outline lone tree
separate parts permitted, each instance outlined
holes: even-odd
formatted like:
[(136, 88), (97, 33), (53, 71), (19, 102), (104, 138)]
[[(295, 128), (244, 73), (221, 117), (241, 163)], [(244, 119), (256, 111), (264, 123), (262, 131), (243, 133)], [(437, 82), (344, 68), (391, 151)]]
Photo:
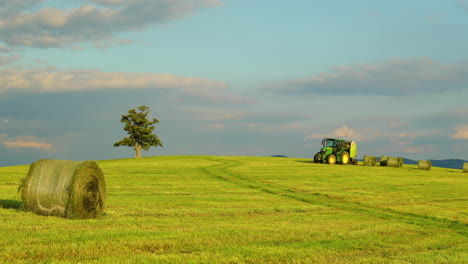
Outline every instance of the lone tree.
[(155, 119), (154, 117), (152, 121), (148, 121), (147, 117), (150, 111), (147, 106), (141, 106), (137, 108), (139, 111), (132, 109), (129, 110), (127, 115), (122, 115), (121, 122), (125, 124), (124, 129), (130, 137), (126, 137), (120, 141), (114, 143), (114, 147), (126, 146), (130, 147), (136, 151), (136, 158), (141, 158), (141, 149), (148, 151), (150, 147), (154, 146), (155, 147), (159, 146), (163, 147), (161, 142), (157, 135), (153, 134), (152, 133), (155, 128), (154, 124), (159, 123), (159, 120)]

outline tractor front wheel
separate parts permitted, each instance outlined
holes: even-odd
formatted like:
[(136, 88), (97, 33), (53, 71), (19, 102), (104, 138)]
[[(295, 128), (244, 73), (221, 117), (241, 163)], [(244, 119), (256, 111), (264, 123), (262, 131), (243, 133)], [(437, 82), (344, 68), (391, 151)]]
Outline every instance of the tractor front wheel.
[(345, 165), (348, 164), (350, 159), (349, 154), (347, 151), (343, 151), (341, 155), (341, 164)]
[(328, 157), (327, 155), (327, 163), (330, 164), (335, 164), (336, 162), (336, 156), (332, 154), (331, 153)]
[(318, 152), (317, 154), (315, 154), (314, 158), (314, 162), (317, 163), (322, 163), (322, 161), (319, 157), (319, 156)]

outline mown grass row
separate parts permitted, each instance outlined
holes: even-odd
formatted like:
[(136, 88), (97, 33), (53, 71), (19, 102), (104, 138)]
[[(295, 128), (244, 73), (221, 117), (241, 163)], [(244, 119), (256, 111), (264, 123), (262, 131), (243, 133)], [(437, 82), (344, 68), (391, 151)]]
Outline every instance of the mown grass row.
[[(414, 213), (402, 212), (389, 208), (382, 208), (365, 205), (365, 203), (359, 202), (353, 202), (342, 200), (324, 193), (309, 193), (302, 191), (298, 188), (293, 186), (289, 187), (268, 183), (262, 183), (233, 173), (228, 169), (236, 167), (242, 167), (241, 163), (237, 161), (232, 161), (217, 159), (210, 159), (220, 162), (220, 164), (202, 168), (203, 172), (224, 180), (237, 183), (249, 188), (257, 189), (271, 194), (289, 198), (316, 205), (326, 206), (367, 215), (384, 219), (392, 219), (408, 223), (424, 226), (432, 226), (440, 228), (446, 231), (454, 231), (464, 235), (468, 235), (468, 227), (464, 222), (457, 220), (453, 220), (424, 215), (419, 215)], [(460, 199), (460, 201), (468, 201), (468, 199)], [(331, 169), (328, 167), (322, 167), (322, 169)]]
[(390, 168), (313, 164), (304, 159), (248, 157), (169, 156), (98, 162), (105, 174), (107, 187), (107, 204), (103, 218), (94, 220), (70, 220), (54, 217), (45, 217), (18, 210), (19, 196), (16, 191), (19, 181), (27, 172), (28, 166), (0, 168), (0, 226), (0, 262), (27, 263), (35, 262), (42, 263), (208, 263), (466, 263), (468, 246), (467, 229), (466, 192), (468, 181), (462, 174), (445, 169), (434, 168), (430, 171), (421, 171), (408, 166), (398, 169)]

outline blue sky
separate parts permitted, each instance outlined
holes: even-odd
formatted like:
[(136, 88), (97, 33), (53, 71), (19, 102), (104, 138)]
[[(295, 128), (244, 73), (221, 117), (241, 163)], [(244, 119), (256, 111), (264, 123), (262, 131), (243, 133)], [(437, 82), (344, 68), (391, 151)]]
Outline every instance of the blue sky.
[(266, 156), (281, 154), (293, 157), (313, 158), (323, 136), (357, 140), (360, 155), (383, 155), (422, 159), (468, 158), (468, 0), (432, 0), (396, 1), (372, 0), (338, 1), (190, 0), (86, 0), (64, 1), (30, 0), (21, 1), (5, 0), (0, 3), (0, 166), (27, 164), (41, 158), (84, 160), (123, 158), (135, 156), (132, 148), (112, 148), (113, 143), (126, 136), (119, 118), (130, 109), (143, 105), (150, 106), (152, 116), (161, 120), (156, 130), (165, 147), (143, 152), (143, 156), (164, 155), (231, 155)]

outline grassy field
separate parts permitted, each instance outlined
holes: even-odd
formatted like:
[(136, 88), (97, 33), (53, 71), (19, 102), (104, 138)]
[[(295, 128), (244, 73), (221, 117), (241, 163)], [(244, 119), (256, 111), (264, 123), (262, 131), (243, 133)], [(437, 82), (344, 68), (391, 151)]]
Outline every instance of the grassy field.
[(104, 173), (107, 187), (107, 199), (105, 213), (101, 219), (85, 220), (71, 220), (54, 217), (45, 217), (20, 210), (20, 195), (16, 192), (20, 181), (27, 173), (29, 166), (0, 167), (0, 262), (23, 263), (269, 263), (468, 263), (468, 175), (454, 169), (433, 168), (429, 171), (422, 171), (411, 165), (399, 168), (312, 164), (310, 160), (289, 158), (195, 156), (162, 156), (148, 158), (98, 161)]

